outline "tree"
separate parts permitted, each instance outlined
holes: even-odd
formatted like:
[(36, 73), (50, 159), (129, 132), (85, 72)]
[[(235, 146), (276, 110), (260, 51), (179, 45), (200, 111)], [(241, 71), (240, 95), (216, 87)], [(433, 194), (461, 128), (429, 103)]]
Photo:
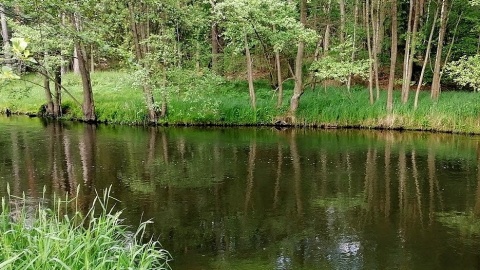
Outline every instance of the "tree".
[[(267, 51), (271, 48), (277, 53), (284, 48), (288, 41), (292, 40), (295, 35), (299, 33), (302, 27), (295, 18), (295, 9), (294, 5), (282, 1), (268, 0), (227, 0), (221, 3), (217, 3), (215, 7), (217, 16), (224, 29), (223, 33), (228, 45), (233, 48), (236, 53), (245, 52), (246, 60), (247, 78), (249, 89), (250, 101), (253, 109), (256, 110), (256, 104), (255, 91), (253, 83), (253, 66), (254, 55), (252, 52), (252, 47), (260, 47)], [(278, 72), (279, 55), (276, 55), (277, 70)], [(277, 83), (281, 84), (281, 80)]]
[(436, 58), (435, 61), (433, 76), (431, 88), (431, 96), (433, 100), (438, 100), (440, 93), (440, 85), (442, 60), (443, 44), (445, 38), (445, 34), (447, 26), (448, 5), (447, 0), (442, 0), (441, 4), (440, 21), (440, 26), (437, 44)]
[[(357, 76), (364, 79), (368, 77), (371, 59), (366, 59), (352, 60), (351, 57), (352, 51), (355, 49), (352, 41), (348, 40), (335, 47), (330, 50), (328, 55), (324, 56), (317, 61), (314, 61), (310, 67), (310, 69), (313, 73), (315, 77), (321, 80), (325, 80), (329, 79), (339, 81), (343, 83), (347, 83), (350, 77)], [(351, 86), (347, 84), (348, 91)]]
[(450, 62), (446, 68), (446, 72), (451, 79), (457, 83), (462, 86), (467, 86), (473, 88), (476, 92), (480, 91), (480, 56), (478, 53), (477, 55), (468, 57), (463, 57), (457, 61)]
[(3, 42), (3, 46), (4, 50), (8, 47), (9, 39), (9, 35), (7, 25), (7, 21), (4, 6), (1, 2), (0, 5), (0, 24), (1, 34)]
[[(294, 76), (295, 82), (293, 94), (290, 101), (290, 113), (293, 118), (299, 105), (300, 98), (304, 92), (303, 77), (303, 64), (305, 45), (305, 39), (299, 38), (297, 45), (297, 54), (295, 60), (295, 71)], [(300, 0), (300, 23), (304, 26), (306, 25), (307, 11), (307, 0)]]
[(413, 60), (415, 56), (416, 44), (418, 39), (417, 35), (419, 24), (421, 10), (423, 10), (423, 1), (415, 1), (411, 0), (409, 14), (407, 24), (407, 32), (405, 49), (404, 58), (403, 71), (402, 94), (402, 102), (406, 103), (408, 100), (412, 75), (413, 64)]
[(391, 23), (391, 37), (392, 35), (391, 47), (390, 64), (389, 77), (387, 97), (387, 105), (386, 103), (387, 113), (390, 115), (393, 111), (393, 90), (395, 82), (395, 70), (397, 58), (398, 35), (397, 30), (398, 32), (397, 11), (397, 0), (391, 0), (391, 8), (392, 12), (391, 17), (392, 22)]

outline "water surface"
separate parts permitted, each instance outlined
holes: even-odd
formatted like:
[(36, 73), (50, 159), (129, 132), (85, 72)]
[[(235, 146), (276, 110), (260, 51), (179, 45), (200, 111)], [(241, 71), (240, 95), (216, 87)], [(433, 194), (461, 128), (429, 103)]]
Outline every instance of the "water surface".
[(479, 137), (442, 134), (344, 130), (277, 130), (273, 128), (149, 128), (87, 125), (71, 123), (48, 123), (42, 120), (19, 117), (0, 118), (0, 194), (5, 195), (8, 182), (15, 195), (24, 193), (31, 198), (41, 197), (45, 186), (49, 197), (54, 192), (75, 194), (80, 189), (80, 203), (83, 210), (90, 208), (95, 191), (111, 186), (113, 196), (118, 199), (117, 208), (122, 209), (126, 224), (135, 225), (150, 218), (155, 223), (148, 228), (148, 237), (158, 238), (174, 258), (172, 269), (480, 269), (480, 200)]

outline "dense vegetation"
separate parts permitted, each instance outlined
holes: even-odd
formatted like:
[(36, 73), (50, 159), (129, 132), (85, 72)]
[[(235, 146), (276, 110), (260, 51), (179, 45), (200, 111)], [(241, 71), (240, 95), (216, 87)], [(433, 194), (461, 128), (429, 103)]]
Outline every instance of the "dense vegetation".
[[(385, 92), (381, 91), (379, 102), (370, 105), (367, 92), (364, 87), (353, 87), (349, 92), (344, 87), (328, 87), (307, 91), (296, 115), (297, 124), (331, 128), (335, 127), (398, 128), (457, 132), (462, 133), (480, 133), (480, 125), (478, 119), (480, 96), (467, 92), (444, 92), (437, 102), (431, 100), (428, 92), (424, 91), (420, 93), (418, 109), (414, 110), (411, 103), (404, 104), (400, 102), (400, 92), (395, 93), (394, 117), (389, 117), (384, 106), (387, 97)], [(276, 107), (276, 94), (265, 80), (256, 82), (258, 108), (255, 114), (251, 108), (249, 98), (241, 89), (248, 87), (245, 81), (226, 81), (218, 77), (207, 79), (193, 77), (186, 81), (194, 89), (201, 85), (201, 90), (196, 94), (179, 92), (169, 98), (169, 114), (158, 122), (161, 124), (200, 125), (249, 125), (254, 124), (271, 125), (284, 119), (278, 116), (288, 113), (288, 101), (284, 101), (281, 107)], [(97, 120), (108, 123), (134, 125), (148, 121), (141, 92), (132, 90), (133, 79), (125, 72), (96, 72), (92, 74), (92, 82), (96, 99)], [(43, 89), (26, 81), (16, 80), (7, 84), (12, 94), (0, 96), (0, 108), (9, 108), (15, 112), (23, 112), (35, 115), (44, 102), (42, 94)], [(66, 119), (82, 119), (82, 110), (66, 97), (63, 104)], [(64, 84), (68, 86), (73, 96), (80, 98), (82, 94), (79, 78), (69, 73), (64, 79)], [(288, 81), (285, 85), (285, 96), (293, 94), (293, 83)], [(41, 77), (27, 76), (23, 78), (28, 81), (40, 81)]]
[[(3, 62), (0, 108), (23, 112), (42, 112), (44, 116), (73, 118), (88, 121), (106, 121), (119, 123), (252, 124), (284, 123), (302, 125), (351, 126), (428, 129), (468, 132), (480, 132), (475, 105), (476, 94), (451, 92), (440, 95), (442, 88), (479, 90), (480, 9), (478, 1), (423, 0), (419, 1), (375, 0), (337, 1), (328, 0), (298, 1), (264, 0), (158, 1), (62, 1), (58, 0), (36, 1), (17, 0), (0, 2)], [(33, 81), (35, 86), (26, 92), (22, 82), (10, 82), (20, 78)], [(76, 78), (69, 74), (69, 69), (80, 75)]]
[[(53, 202), (53, 208), (47, 208), (45, 199), (36, 204), (34, 200), (23, 197), (18, 198), (12, 195), (2, 198), (0, 218), (0, 269), (169, 269), (168, 264), (170, 256), (165, 250), (161, 249), (158, 242), (153, 241), (143, 244), (139, 242), (144, 233), (147, 223), (142, 223), (136, 232), (130, 233), (125, 225), (121, 225), (120, 212), (114, 212), (108, 207), (109, 192), (107, 189), (102, 196), (97, 196), (94, 201), (94, 205), (84, 216), (78, 208), (77, 200), (63, 200), (56, 198)], [(95, 207), (101, 208), (101, 212), (95, 211)], [(74, 213), (69, 215), (73, 207)]]

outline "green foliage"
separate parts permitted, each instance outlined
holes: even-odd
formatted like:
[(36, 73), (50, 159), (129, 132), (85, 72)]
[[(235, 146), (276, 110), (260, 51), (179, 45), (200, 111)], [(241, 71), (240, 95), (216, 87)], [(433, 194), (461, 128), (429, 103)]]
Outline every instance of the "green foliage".
[[(11, 51), (13, 54), (14, 59), (24, 62), (36, 63), (36, 60), (32, 57), (31, 52), (27, 48), (29, 44), (24, 38), (12, 38), (11, 41), (12, 42)], [(0, 76), (0, 81), (4, 80), (19, 79), (21, 78), (17, 75), (16, 75), (11, 67), (7, 66), (2, 66), (0, 70), (1, 71)]]
[(457, 61), (453, 61), (447, 65), (446, 70), (447, 73), (451, 79), (460, 85), (464, 86), (468, 86), (472, 88), (476, 91), (480, 91), (480, 55), (476, 54), (478, 55), (467, 57), (463, 57)]
[(317, 61), (313, 62), (309, 69), (315, 74), (313, 75), (321, 80), (337, 80), (343, 83), (347, 83), (349, 76), (358, 76), (366, 79), (368, 75), (370, 60), (366, 59), (356, 60), (351, 59), (352, 52), (354, 49), (353, 42), (349, 40), (331, 49), (327, 55), (322, 57)]
[[(65, 200), (55, 197), (52, 204), (54, 208), (47, 208), (45, 197), (36, 205), (30, 203), (30, 199), (23, 197), (19, 198), (14, 196), (2, 197), (2, 211), (0, 215), (0, 254), (0, 269), (165, 269), (169, 269), (168, 263), (170, 256), (167, 251), (163, 250), (158, 242), (152, 241), (142, 244), (142, 238), (145, 232), (145, 228), (149, 222), (143, 222), (135, 232), (129, 232), (129, 228), (121, 223), (120, 212), (114, 212), (108, 204), (111, 199), (109, 190), (105, 190), (102, 196), (97, 195), (93, 202), (93, 206), (84, 217), (77, 207), (79, 202), (75, 199), (64, 198)], [(72, 214), (70, 208), (75, 208)]]
[(277, 51), (281, 51), (293, 42), (303, 39), (309, 42), (315, 40), (317, 36), (315, 32), (307, 29), (297, 20), (298, 16), (294, 2), (290, 2), (271, 0), (227, 0), (219, 3), (215, 7), (215, 13), (219, 21), (225, 28), (223, 35), (229, 41), (228, 45), (234, 47), (236, 52), (241, 52), (245, 47), (245, 37), (247, 37), (250, 46), (265, 44), (273, 47)]
[[(420, 93), (418, 110), (413, 110), (413, 104), (394, 103), (394, 115), (388, 118), (385, 107), (386, 92), (382, 91), (379, 99), (374, 105), (370, 105), (367, 88), (354, 86), (349, 94), (344, 87), (327, 87), (326, 91), (319, 89), (305, 91), (296, 118), (296, 124), (310, 126), (344, 126), (397, 128), (480, 133), (480, 126), (478, 122), (480, 95), (464, 92), (444, 92), (438, 102), (431, 101), (429, 93), (424, 91)], [(247, 92), (247, 83), (243, 81), (226, 81), (221, 77), (208, 72), (198, 73), (174, 69), (168, 72), (168, 78), (175, 87), (169, 97), (170, 111), (163, 123), (174, 124), (254, 125), (261, 124), (271, 124), (282, 118), (288, 110), (288, 100), (280, 109), (276, 108), (276, 97), (267, 81), (256, 81), (258, 107), (254, 113), (251, 109)], [(112, 123), (135, 124), (146, 124), (147, 113), (142, 92), (132, 86), (134, 80), (131, 73), (119, 71), (115, 72), (96, 72), (91, 75), (99, 121)], [(12, 112), (35, 113), (44, 102), (44, 90), (39, 86), (19, 80), (14, 80), (1, 87), (13, 93), (25, 93), (20, 95), (0, 95), (0, 109), (9, 108)], [(80, 78), (69, 73), (64, 79), (64, 83), (75, 97), (80, 98), (82, 94)], [(68, 113), (63, 116), (68, 119), (80, 119), (82, 115), (81, 109), (66, 95), (63, 103), (71, 106)], [(284, 84), (285, 97), (291, 95), (293, 88), (293, 81)], [(41, 84), (43, 78), (31, 75), (21, 78)], [(400, 101), (400, 93), (394, 92), (394, 100)]]
[(14, 72), (12, 68), (8, 66), (3, 66), (2, 68), (1, 66), (0, 81), (4, 80), (19, 79), (21, 77), (14, 73)]

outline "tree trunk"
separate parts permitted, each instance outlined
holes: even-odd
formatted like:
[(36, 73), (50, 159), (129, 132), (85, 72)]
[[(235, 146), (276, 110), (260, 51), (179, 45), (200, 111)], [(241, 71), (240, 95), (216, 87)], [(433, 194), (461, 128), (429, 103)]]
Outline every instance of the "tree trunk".
[(92, 73), (93, 73), (95, 68), (94, 55), (94, 49), (92, 44), (90, 47), (90, 70), (88, 70)]
[(421, 89), (426, 68), (429, 60), (431, 49), (432, 42), (435, 28), (436, 22), (438, 18), (439, 8), (437, 8), (432, 25), (432, 26), (427, 44), (426, 52), (425, 53), (424, 60), (416, 91), (414, 103), (414, 109), (416, 110), (418, 106), (418, 103), (419, 93)]
[(250, 100), (252, 108), (255, 114), (256, 114), (256, 100), (254, 87), (253, 82), (253, 75), (252, 60), (249, 47), (248, 40), (247, 36), (245, 35), (244, 39), (244, 43), (246, 54), (247, 73), (247, 77), (249, 89)]
[(406, 39), (404, 57), (403, 65), (402, 88), (402, 92), (401, 97), (402, 103), (406, 103), (408, 99), (408, 95), (410, 84), (410, 78), (408, 78), (408, 66), (411, 48), (412, 30), (412, 21), (414, 9), (414, 0), (410, 0), (409, 11), (409, 13), (407, 21), (407, 26)]
[[(295, 64), (295, 84), (293, 94), (291, 98), (290, 109), (290, 113), (293, 118), (298, 108), (299, 104), (299, 100), (303, 93), (303, 73), (302, 69), (303, 65), (304, 52), (305, 42), (300, 38), (298, 43), (296, 59)], [(307, 0), (300, 0), (300, 22), (304, 25), (306, 25), (306, 18)]]
[(441, 77), (440, 76), (442, 56), (444, 38), (445, 36), (447, 20), (447, 0), (442, 0), (441, 12), (440, 19), (440, 26), (437, 49), (436, 53), (436, 57), (433, 76), (431, 90), (431, 99), (438, 100), (440, 93), (441, 88), (440, 81)]
[(74, 47), (73, 58), (73, 72), (78, 75), (79, 74), (80, 74), (79, 60), (78, 57), (79, 59), (79, 54), (76, 47)]
[(379, 78), (379, 71), (378, 48), (382, 46), (379, 45), (379, 33), (380, 23), (379, 12), (380, 0), (376, 0), (377, 9), (375, 10), (374, 2), (371, 3), (371, 23), (373, 32), (372, 41), (373, 68), (376, 93), (376, 97), (375, 100), (378, 100), (380, 95)]
[[(352, 63), (355, 59), (356, 47), (357, 34), (358, 14), (359, 4), (359, 0), (355, 0), (354, 13), (353, 35), (353, 37), (352, 44), (353, 48), (351, 56)], [(348, 91), (350, 91), (352, 80), (352, 75), (349, 75), (347, 83), (347, 87)]]
[(392, 0), (391, 8), (392, 12), (391, 35), (392, 33), (391, 55), (389, 80), (387, 96), (387, 112), (390, 116), (393, 111), (393, 91), (395, 80), (395, 69), (397, 57), (398, 35), (397, 31), (398, 31), (397, 8), (397, 0)]
[(4, 50), (5, 48), (9, 43), (9, 37), (8, 33), (7, 22), (4, 7), (2, 3), (0, 3), (0, 23), (1, 33), (3, 42), (3, 46)]
[(43, 80), (44, 84), (44, 90), (46, 99), (45, 112), (45, 116), (49, 117), (53, 117), (54, 115), (54, 106), (51, 92), (50, 85), (50, 80), (48, 76), (44, 76)]
[(367, 35), (367, 45), (370, 62), (369, 65), (369, 94), (370, 104), (374, 104), (373, 85), (373, 65), (372, 61), (374, 57), (373, 56), (372, 43), (370, 31), (370, 0), (366, 0), (365, 9), (364, 7), (365, 13), (365, 23)]
[(346, 22), (345, 11), (345, 0), (339, 0), (340, 16), (340, 42), (343, 43), (344, 43), (345, 39), (345, 26)]
[(90, 74), (87, 68), (86, 62), (86, 55), (83, 55), (83, 50), (82, 50), (80, 41), (76, 40), (74, 43), (78, 54), (78, 58), (79, 70), (82, 82), (83, 94), (83, 103), (82, 105), (84, 121), (89, 122), (95, 122), (96, 120), (94, 101), (92, 87), (91, 83)]
[(160, 115), (161, 118), (165, 118), (167, 115), (168, 110), (167, 103), (167, 73), (166, 66), (165, 62), (162, 66), (162, 77), (163, 75), (162, 82), (162, 99)]
[(214, 72), (218, 73), (220, 69), (219, 70), (218, 61), (219, 52), (218, 39), (218, 27), (216, 23), (212, 21), (211, 32), (211, 52), (212, 56), (211, 63), (211, 67)]
[[(451, 42), (450, 42), (448, 51), (444, 61), (444, 66), (448, 64), (452, 51), (453, 46), (454, 46), (457, 35), (457, 32), (459, 24), (462, 19), (463, 14), (463, 10), (462, 12), (459, 16), (454, 28), (453, 33), (453, 37), (451, 38)], [(441, 72), (440, 75), (440, 79), (442, 78), (443, 72)]]
[(330, 45), (330, 44), (331, 24), (329, 16), (330, 16), (331, 10), (331, 0), (328, 0), (326, 9), (325, 10), (325, 14), (327, 17), (327, 23), (325, 28), (324, 41), (324, 45), (323, 47), (324, 51), (324, 55), (326, 55), (329, 49)]
[(53, 109), (55, 118), (56, 117), (61, 117), (62, 115), (62, 107), (61, 109), (62, 99), (61, 91), (62, 87), (62, 72), (61, 67), (58, 67), (54, 74), (55, 78), (55, 93), (53, 102), (54, 104), (54, 109)]
[(280, 53), (277, 49), (277, 51), (275, 51), (275, 58), (277, 73), (278, 90), (277, 91), (277, 108), (280, 108), (283, 102), (283, 83), (281, 66), (280, 57)]
[(149, 124), (157, 124), (158, 120), (157, 112), (154, 100), (152, 88), (149, 85), (145, 84), (143, 86), (143, 91), (148, 112), (148, 118)]
[[(420, 5), (421, 1), (411, 1), (409, 20), (409, 31), (407, 34), (407, 47), (405, 51), (404, 66), (402, 89), (402, 102), (406, 104), (408, 100), (413, 67), (413, 60), (415, 53), (418, 26), (419, 24), (420, 9), (422, 8)], [(413, 24), (414, 25), (410, 26), (412, 16), (413, 14)]]

